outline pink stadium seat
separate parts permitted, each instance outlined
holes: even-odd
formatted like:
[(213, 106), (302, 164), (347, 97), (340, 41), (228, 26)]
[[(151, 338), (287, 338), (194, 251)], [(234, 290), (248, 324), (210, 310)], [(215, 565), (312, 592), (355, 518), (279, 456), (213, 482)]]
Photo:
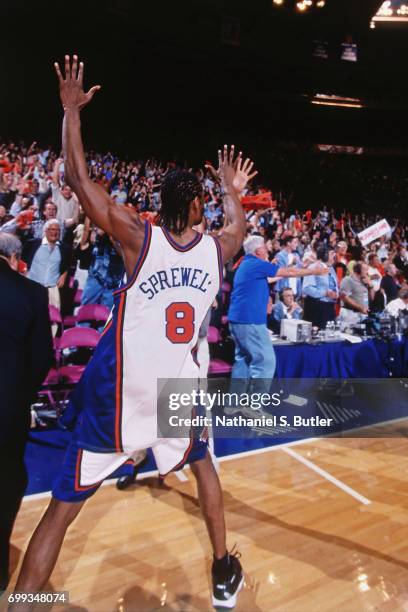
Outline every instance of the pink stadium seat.
[(219, 375), (223, 375), (228, 374), (232, 371), (232, 366), (226, 362), (222, 360), (218, 359), (211, 359), (209, 365), (208, 374)]
[(83, 290), (78, 288), (75, 294), (74, 301), (75, 306), (80, 306), (82, 300)]
[(228, 317), (225, 315), (223, 315), (221, 319), (222, 326), (223, 324), (224, 326), (228, 325)]
[[(232, 366), (223, 360), (218, 358), (210, 359), (208, 374), (219, 375), (223, 375), (231, 373)], [(222, 341), (221, 333), (217, 328), (213, 326), (209, 326), (207, 336), (209, 344), (216, 344)]]
[(47, 376), (43, 383), (43, 387), (55, 386), (58, 385), (59, 381), (59, 370), (56, 368), (51, 368), (47, 375)]
[(60, 340), (59, 350), (67, 349), (65, 348), (86, 347), (96, 347), (100, 338), (100, 334), (96, 331), (91, 328), (76, 327), (71, 329), (65, 330)]
[(59, 337), (62, 333), (63, 327), (62, 319), (59, 309), (52, 305), (49, 305), (48, 308), (51, 325), (57, 325), (58, 327), (57, 334)]
[(40, 389), (38, 392), (38, 399), (42, 402), (44, 402), (44, 398), (46, 398), (45, 402), (53, 409), (57, 412), (58, 411), (59, 389), (59, 385), (60, 379), (59, 372), (58, 368), (51, 368), (42, 384)]
[(77, 313), (76, 318), (77, 323), (83, 322), (87, 322), (95, 327), (99, 327), (103, 326), (106, 322), (109, 316), (110, 312), (109, 308), (103, 305), (99, 304), (87, 304), (80, 307)]
[(63, 321), (64, 329), (75, 327), (76, 323), (76, 316), (74, 315), (68, 315), (64, 317)]
[(210, 325), (208, 329), (207, 337), (209, 344), (215, 344), (221, 341), (221, 335), (219, 330), (215, 327)]
[(75, 327), (64, 331), (59, 343), (59, 348), (61, 363), (62, 364), (59, 369), (60, 379), (63, 384), (73, 385), (77, 383), (81, 377), (86, 365), (63, 365), (64, 361), (64, 357), (63, 353), (64, 349), (90, 348), (93, 349), (97, 346), (101, 335), (94, 329), (85, 327)]

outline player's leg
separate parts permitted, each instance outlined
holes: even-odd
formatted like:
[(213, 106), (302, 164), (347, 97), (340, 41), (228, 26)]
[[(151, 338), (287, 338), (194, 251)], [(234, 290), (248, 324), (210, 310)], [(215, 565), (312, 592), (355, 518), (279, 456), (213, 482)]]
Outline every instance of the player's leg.
[(216, 471), (212, 462), (210, 454), (207, 452), (203, 459), (190, 463), (190, 467), (196, 479), (201, 510), (205, 521), (215, 557), (219, 559), (225, 556), (227, 552), (226, 543), (226, 531), (222, 492), (219, 479)]
[[(36, 529), (30, 541), (16, 585), (15, 591), (24, 592), (33, 592), (41, 590), (49, 579), (57, 560), (67, 529), (81, 509), (85, 501), (75, 502), (64, 502), (53, 498)], [(16, 606), (16, 610), (24, 610), (24, 606), (20, 608)]]
[(116, 487), (120, 490), (123, 490), (127, 488), (135, 482), (139, 471), (147, 462), (147, 450), (145, 449), (136, 452), (126, 463), (123, 467), (125, 473), (117, 479)]
[[(249, 365), (251, 360), (251, 356), (247, 347), (247, 336), (248, 326), (243, 324), (230, 323), (230, 330), (235, 346), (234, 364), (231, 373), (230, 393), (242, 394), (247, 392), (249, 383), (250, 376)], [(232, 414), (239, 410), (235, 405), (225, 409), (225, 414)]]
[(212, 602), (215, 607), (232, 609), (236, 605), (238, 593), (243, 585), (243, 577), (242, 568), (237, 556), (228, 553), (226, 546), (226, 532), (222, 492), (219, 479), (208, 450), (204, 457), (190, 463), (190, 467), (197, 481), (198, 493), (201, 508), (206, 524), (213, 550), (214, 557), (212, 567), (212, 575), (213, 591)]
[(247, 347), (251, 357), (251, 362), (249, 367), (251, 380), (249, 389), (251, 393), (269, 393), (271, 385), (271, 380), (274, 376), (276, 368), (276, 358), (274, 349), (266, 325), (247, 325), (248, 329), (247, 336)]
[[(36, 529), (29, 544), (15, 590), (26, 592), (31, 592), (41, 590), (51, 575), (59, 554), (67, 529), (78, 514), (86, 500), (96, 492), (103, 480), (116, 470), (123, 463), (130, 457), (123, 453), (96, 453), (87, 451), (78, 447), (77, 442), (73, 440), (67, 450), (62, 468), (53, 488), (53, 498), (47, 510)], [(12, 610), (25, 611), (31, 607), (17, 606)]]
[(249, 379), (249, 370), (250, 354), (246, 345), (247, 326), (245, 325), (230, 323), (230, 332), (235, 344), (235, 350), (234, 365), (231, 374), (231, 378), (244, 379)]

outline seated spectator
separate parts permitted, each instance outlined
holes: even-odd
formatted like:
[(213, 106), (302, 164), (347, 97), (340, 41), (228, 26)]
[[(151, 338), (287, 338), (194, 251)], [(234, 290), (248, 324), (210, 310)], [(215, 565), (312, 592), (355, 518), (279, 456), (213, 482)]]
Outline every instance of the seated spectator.
[(400, 290), (397, 298), (388, 303), (385, 309), (388, 313), (395, 317), (397, 317), (400, 311), (408, 311), (408, 288), (406, 287)]
[(333, 266), (335, 261), (335, 251), (324, 246), (317, 247), (317, 264), (312, 264), (316, 267), (320, 266), (323, 267), (327, 266), (329, 270), (329, 274), (324, 276), (309, 276), (303, 280), (302, 294), (305, 298), (304, 303), (304, 319), (311, 322), (315, 326), (324, 329), (328, 321), (334, 321), (336, 318), (335, 306), (339, 296), (339, 288), (336, 273)]
[(23, 249), (23, 259), (26, 263), (29, 270), (28, 277), (42, 285), (48, 289), (49, 299), (49, 303), (60, 309), (61, 303), (59, 290), (63, 287), (66, 279), (67, 273), (71, 258), (71, 249), (66, 245), (60, 242), (60, 225), (57, 219), (51, 219), (45, 223), (43, 230), (43, 239), (33, 239), (26, 242)]
[(340, 316), (343, 321), (349, 323), (354, 323), (358, 321), (360, 314), (368, 315), (370, 300), (374, 299), (374, 291), (372, 286), (368, 277), (368, 268), (367, 264), (359, 262), (354, 264), (351, 275), (343, 279), (340, 285), (340, 295), (343, 304), (340, 312)]
[(284, 288), (279, 294), (279, 300), (273, 305), (271, 314), (269, 318), (272, 330), (276, 333), (280, 333), (280, 323), (282, 319), (301, 319), (302, 313), (302, 308), (295, 300), (293, 292), (291, 288)]

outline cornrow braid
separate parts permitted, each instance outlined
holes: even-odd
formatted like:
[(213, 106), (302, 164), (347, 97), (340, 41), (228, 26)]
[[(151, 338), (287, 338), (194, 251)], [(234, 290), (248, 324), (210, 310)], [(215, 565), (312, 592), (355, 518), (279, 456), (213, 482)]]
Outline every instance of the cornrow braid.
[(202, 187), (197, 177), (192, 173), (185, 171), (172, 171), (166, 177), (162, 185), (161, 192), (161, 207), (158, 216), (158, 224), (167, 228), (176, 234), (181, 234), (188, 225), (190, 203), (202, 194)]

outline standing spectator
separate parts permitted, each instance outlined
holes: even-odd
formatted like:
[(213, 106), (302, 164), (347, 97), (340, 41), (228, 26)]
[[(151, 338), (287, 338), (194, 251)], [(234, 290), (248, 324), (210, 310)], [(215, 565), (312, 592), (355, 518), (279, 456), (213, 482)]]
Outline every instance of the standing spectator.
[(60, 225), (57, 219), (51, 219), (45, 223), (43, 231), (43, 240), (37, 239), (30, 240), (24, 245), (23, 258), (27, 264), (29, 271), (28, 277), (47, 288), (49, 296), (49, 303), (60, 309), (61, 305), (60, 295), (59, 291), (64, 285), (70, 263), (71, 255), (71, 249), (66, 245), (60, 242)]
[[(36, 210), (41, 211), (42, 210), (44, 201), (47, 195), (48, 189), (48, 185), (44, 192), (40, 192), (40, 185), (39, 180), (35, 179), (32, 182), (30, 190), (30, 195)], [(41, 182), (44, 183), (44, 181)]]
[[(110, 308), (113, 306), (113, 291), (118, 288), (123, 277), (124, 273), (124, 266), (122, 258), (116, 250), (109, 237), (101, 230), (97, 230), (94, 243), (89, 242), (88, 246), (91, 256), (88, 277), (83, 292), (81, 304), (103, 304)], [(85, 245), (88, 239), (86, 232), (90, 230), (85, 229), (81, 249)]]
[(57, 218), (65, 230), (69, 230), (66, 234), (68, 242), (72, 237), (72, 229), (78, 224), (79, 214), (79, 206), (78, 201), (72, 190), (68, 185), (64, 184), (60, 188), (59, 173), (63, 160), (59, 158), (55, 161), (52, 179), (52, 201), (57, 205)]
[(377, 255), (378, 255), (380, 261), (383, 262), (388, 258), (389, 249), (387, 245), (386, 239), (385, 237), (381, 237), (379, 247), (377, 251)]
[(29, 207), (33, 206), (33, 200), (30, 195), (25, 195), (19, 192), (16, 196), (16, 198), (10, 208), (9, 214), (15, 217), (21, 212), (28, 209)]
[(335, 261), (335, 252), (333, 249), (329, 250), (324, 246), (319, 246), (317, 250), (317, 262), (316, 267), (321, 266), (328, 267), (329, 271), (328, 275), (324, 276), (310, 276), (304, 279), (303, 284), (302, 292), (305, 297), (304, 306), (304, 317), (306, 321), (311, 321), (314, 326), (324, 329), (328, 321), (334, 321), (336, 318), (335, 306), (339, 296), (339, 289), (337, 277), (335, 270), (333, 266)]
[(370, 253), (368, 256), (368, 275), (372, 285), (375, 292), (379, 290), (381, 285), (382, 275), (380, 269), (380, 264), (377, 253)]
[(385, 274), (381, 281), (381, 289), (385, 292), (387, 303), (393, 300), (397, 299), (399, 290), (400, 290), (400, 285), (397, 280), (397, 274), (398, 272), (395, 264), (388, 262), (385, 266)]
[(232, 379), (241, 379), (241, 382), (233, 381), (233, 392), (247, 392), (248, 382), (253, 387), (265, 392), (269, 392), (269, 385), (264, 381), (273, 378), (276, 364), (275, 354), (266, 324), (267, 320), (267, 307), (269, 298), (268, 278), (279, 277), (300, 277), (312, 275), (327, 274), (327, 269), (323, 267), (305, 269), (281, 268), (277, 265), (267, 261), (268, 254), (263, 237), (254, 235), (246, 239), (243, 246), (245, 255), (235, 275), (228, 317), (230, 324), (231, 333), (235, 343), (235, 361), (232, 372)]
[(111, 196), (112, 198), (117, 204), (124, 205), (127, 203), (128, 195), (127, 191), (125, 188), (125, 182), (123, 178), (120, 178), (118, 182), (118, 186), (111, 192)]
[(44, 232), (43, 233), (45, 223), (50, 220), (57, 218), (57, 206), (51, 201), (47, 201), (44, 207), (42, 218), (36, 219), (32, 222), (31, 227), (31, 238), (36, 239), (42, 239)]
[(344, 240), (337, 243), (336, 252), (336, 258), (334, 266), (339, 284), (340, 284), (342, 280), (348, 273), (347, 264), (348, 264), (347, 251), (347, 244)]
[(369, 303), (374, 297), (374, 291), (372, 286), (368, 277), (368, 266), (363, 263), (359, 262), (354, 264), (352, 274), (341, 281), (340, 288), (340, 294), (343, 304), (340, 314), (342, 320), (349, 323), (354, 323), (358, 321), (360, 314), (367, 315), (369, 310)]
[[(279, 267), (289, 267), (297, 265), (299, 262), (299, 256), (295, 252), (297, 248), (298, 242), (297, 238), (290, 235), (282, 239), (281, 243), (283, 248), (279, 251), (275, 259), (276, 263)], [(276, 285), (276, 289), (279, 291), (289, 286), (293, 291), (294, 295), (298, 295), (300, 291), (300, 284), (294, 274), (293, 277), (285, 277), (279, 280)]]
[(30, 406), (40, 385), (44, 379), (52, 363), (52, 345), (48, 306), (47, 292), (44, 288), (21, 275), (17, 272), (18, 262), (21, 252), (21, 244), (17, 237), (6, 233), (0, 235), (0, 290), (2, 298), (0, 302), (0, 391), (1, 395), (0, 412), (0, 467), (1, 481), (5, 491), (0, 507), (0, 591), (6, 590), (9, 578), (9, 542), (14, 523), (27, 483), (27, 476), (24, 462), (24, 452), (30, 425)]

